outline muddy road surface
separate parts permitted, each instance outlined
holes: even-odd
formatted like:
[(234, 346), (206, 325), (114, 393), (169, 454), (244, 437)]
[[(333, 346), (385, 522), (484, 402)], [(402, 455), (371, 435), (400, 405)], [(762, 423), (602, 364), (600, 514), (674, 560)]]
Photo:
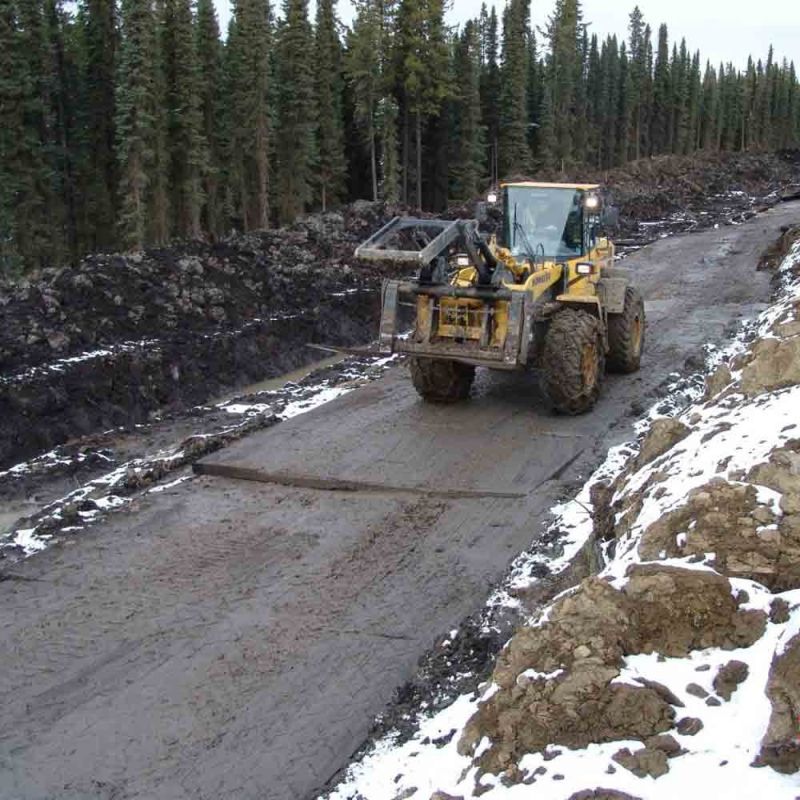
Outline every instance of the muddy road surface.
[(550, 507), (600, 460), (608, 446), (630, 437), (632, 419), (657, 399), (670, 375), (702, 360), (704, 344), (722, 341), (743, 317), (753, 315), (770, 296), (770, 275), (754, 270), (760, 255), (787, 224), (800, 218), (800, 203), (778, 207), (743, 224), (664, 240), (628, 258), (648, 303), (648, 343), (642, 371), (634, 376), (610, 377), (597, 410), (579, 418), (554, 417), (545, 409), (535, 378), (481, 373), (473, 400), (455, 408), (427, 407), (418, 400), (403, 369), (322, 407), (239, 441), (203, 462), (206, 473), (239, 473), (239, 478), (203, 474), (161, 493), (142, 497), (99, 525), (5, 571), (0, 582), (0, 798), (182, 798), (283, 800), (311, 798), (344, 765), (432, 642), (478, 608), (515, 554), (535, 538)]

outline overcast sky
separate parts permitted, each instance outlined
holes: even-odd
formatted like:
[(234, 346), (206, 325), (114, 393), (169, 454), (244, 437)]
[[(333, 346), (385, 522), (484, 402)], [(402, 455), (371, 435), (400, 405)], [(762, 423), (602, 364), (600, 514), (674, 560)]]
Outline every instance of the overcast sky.
[[(731, 61), (739, 67), (745, 67), (748, 54), (765, 59), (770, 42), (774, 45), (776, 58), (789, 58), (800, 70), (800, 0), (679, 0), (638, 0), (646, 20), (656, 33), (659, 24), (664, 22), (668, 25), (671, 42), (684, 36), (691, 51), (700, 49), (702, 59), (709, 59), (715, 64)], [(583, 0), (582, 5), (585, 22), (591, 23), (590, 30), (601, 37), (609, 33), (627, 35), (628, 16), (637, 0)], [(482, 0), (454, 0), (449, 16), (450, 23), (458, 23), (478, 14)], [(555, 0), (532, 0), (534, 26), (542, 25), (552, 10)], [(222, 31), (227, 28), (230, 0), (216, 0)], [(346, 23), (352, 22), (352, 7), (348, 0), (338, 0), (339, 17)], [(505, 3), (501, 0), (495, 3), (500, 11)], [(315, 2), (311, 0), (312, 20)], [(273, 0), (273, 7), (280, 4)]]

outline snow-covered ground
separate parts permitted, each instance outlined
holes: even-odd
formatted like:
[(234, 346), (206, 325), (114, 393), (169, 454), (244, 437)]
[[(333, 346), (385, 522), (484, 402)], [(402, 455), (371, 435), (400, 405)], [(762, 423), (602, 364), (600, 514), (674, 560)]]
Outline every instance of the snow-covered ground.
[[(638, 676), (666, 685), (684, 703), (677, 716), (702, 718), (703, 728), (693, 736), (669, 731), (686, 753), (669, 759), (669, 771), (659, 777), (639, 777), (611, 759), (621, 748), (642, 749), (641, 740), (598, 742), (576, 750), (553, 745), (520, 758), (517, 778), (481, 772), (477, 761), (493, 744), (485, 736), (471, 755), (460, 755), (457, 744), (470, 718), (501, 689), (491, 682), (432, 715), (420, 710), (417, 732), (409, 740), (390, 733), (349, 768), (343, 781), (329, 796), (333, 800), (382, 800), (406, 798), (430, 799), (437, 790), (452, 798), (488, 797), (503, 800), (522, 798), (565, 800), (576, 793), (601, 787), (648, 800), (710, 798), (791, 800), (800, 796), (800, 774), (789, 775), (751, 765), (761, 749), (772, 707), (765, 690), (772, 662), (800, 631), (800, 587), (774, 593), (755, 581), (731, 576), (731, 593), (746, 598), (740, 609), (760, 609), (768, 616), (774, 600), (786, 601), (788, 619), (766, 622), (764, 634), (751, 646), (725, 650), (715, 647), (691, 651), (686, 658), (671, 658), (655, 653), (629, 655), (614, 683), (634, 683)], [(665, 515), (685, 506), (689, 492), (717, 478), (731, 486), (755, 486), (758, 506), (774, 520), (758, 530), (757, 535), (774, 536), (782, 513), (780, 492), (748, 482), (748, 473), (789, 440), (800, 438), (800, 384), (748, 394), (739, 386), (748, 349), (755, 342), (775, 337), (779, 326), (800, 321), (794, 314), (800, 300), (800, 241), (793, 246), (779, 270), (779, 291), (775, 302), (724, 351), (712, 353), (710, 367), (731, 364), (730, 379), (711, 399), (703, 398), (703, 381), (681, 381), (674, 394), (686, 399), (687, 385), (693, 401), (681, 408), (673, 399), (674, 416), (689, 432), (664, 453), (640, 467), (636, 462), (641, 441), (615, 448), (574, 499), (555, 507), (549, 533), (558, 532), (558, 559), (540, 546), (518, 556), (504, 585), (489, 600), (485, 616), (488, 626), (499, 608), (518, 605), (519, 590), (533, 585), (543, 564), (553, 576), (564, 570), (593, 534), (593, 509), (590, 488), (599, 481), (614, 482), (617, 530), (624, 521), (624, 534), (618, 534), (599, 577), (620, 590), (627, 584), (629, 567), (645, 562), (639, 551), (644, 531)], [(727, 702), (710, 703), (683, 688), (696, 683), (713, 698), (712, 680), (720, 667), (734, 659), (748, 664), (748, 674)], [(663, 552), (655, 563), (713, 573), (715, 553), (673, 556)], [(638, 428), (642, 437), (666, 406), (663, 399), (646, 414)], [(557, 681), (560, 671), (545, 675), (529, 669), (517, 679)], [(534, 628), (545, 623), (553, 604), (528, 621)], [(681, 554), (692, 529), (677, 534), (675, 546)]]

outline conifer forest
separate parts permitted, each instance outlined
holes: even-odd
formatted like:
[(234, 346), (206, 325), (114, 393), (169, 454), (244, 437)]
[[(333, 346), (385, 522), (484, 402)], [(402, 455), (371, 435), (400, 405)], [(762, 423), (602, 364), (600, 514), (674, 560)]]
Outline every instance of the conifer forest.
[(704, 151), (761, 151), (797, 147), (800, 142), (800, 90), (794, 64), (755, 52), (745, 66), (709, 63), (676, 32), (632, 9), (627, 30), (601, 40), (591, 33), (578, 0), (559, 0), (543, 28), (531, 24), (531, 0), (512, 0), (482, 9), (478, 17), (451, 28), (445, 23), (446, 0), (357, 0), (353, 25), (342, 26), (334, 0), (318, 0), (312, 20), (308, 0), (234, 0), (230, 26), (222, 33), (212, 0), (0, 0), (0, 275), (69, 263), (90, 252), (138, 249), (183, 239), (216, 239), (233, 230), (248, 231), (289, 223), (306, 211), (330, 209), (360, 197), (434, 211), (475, 197), (501, 177), (577, 169), (606, 170), (646, 156)]

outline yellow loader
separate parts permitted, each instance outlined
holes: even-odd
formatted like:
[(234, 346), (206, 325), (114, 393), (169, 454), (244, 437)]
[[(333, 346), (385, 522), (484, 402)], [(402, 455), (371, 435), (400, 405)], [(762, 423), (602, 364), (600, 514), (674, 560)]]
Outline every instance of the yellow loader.
[[(502, 204), (502, 222), (499, 233), (486, 238), (479, 233), (479, 220), (443, 220), (396, 217), (356, 250), (357, 258), (413, 265), (417, 276), (407, 280), (386, 280), (383, 287), (379, 345), (381, 352), (408, 354), (413, 385), (425, 400), (442, 404), (467, 399), (477, 366), (500, 370), (541, 369), (543, 387), (556, 411), (574, 415), (591, 409), (598, 398), (606, 369), (627, 373), (638, 370), (645, 336), (645, 312), (642, 296), (630, 281), (630, 271), (614, 266), (614, 246), (603, 232), (615, 222), (616, 210), (605, 206), (598, 184), (503, 183), (499, 193), (489, 193), (488, 205)], [(398, 331), (400, 306), (411, 303), (416, 314), (411, 332)]]

